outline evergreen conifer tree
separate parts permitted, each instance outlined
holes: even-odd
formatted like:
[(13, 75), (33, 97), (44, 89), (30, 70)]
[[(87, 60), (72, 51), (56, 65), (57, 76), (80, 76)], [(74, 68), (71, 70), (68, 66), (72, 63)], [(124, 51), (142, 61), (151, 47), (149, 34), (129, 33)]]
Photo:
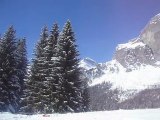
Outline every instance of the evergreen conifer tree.
[(2, 112), (7, 110), (7, 101), (5, 100), (8, 100), (8, 95), (6, 85), (4, 81), (3, 80), (2, 75), (3, 77), (3, 73), (2, 60), (3, 60), (2, 57), (2, 39), (0, 36), (0, 112)]
[(27, 57), (26, 44), (26, 40), (24, 37), (23, 39), (19, 39), (17, 43), (17, 53), (18, 57), (17, 55), (18, 59), (17, 57), (18, 61), (17, 66), (18, 71), (17, 76), (19, 77), (19, 81), (21, 88), (20, 93), (18, 94), (22, 95), (23, 94), (24, 82), (25, 77), (27, 72), (27, 66), (28, 62)]
[(48, 35), (48, 31), (47, 27), (44, 27), (42, 30), (40, 37), (40, 39), (36, 47), (35, 53), (35, 57), (31, 66), (31, 70), (30, 75), (31, 76), (27, 77), (27, 81), (25, 83), (24, 98), (22, 98), (22, 106), (20, 110), (21, 112), (34, 113), (44, 113), (44, 110), (47, 105), (46, 101), (48, 92), (47, 90), (48, 86), (48, 83), (45, 78), (47, 76), (46, 65), (46, 61), (45, 50), (47, 45)]
[(47, 104), (45, 99), (46, 99), (47, 94), (46, 96), (48, 85), (48, 83), (45, 78), (47, 75), (46, 66), (47, 68), (46, 63), (46, 57), (44, 53), (45, 53), (45, 49), (47, 45), (48, 35), (48, 31), (47, 27), (44, 27), (42, 30), (41, 37), (40, 35), (40, 40), (36, 48), (35, 59), (33, 61), (33, 65), (31, 69), (31, 78), (30, 76), (31, 81), (34, 81), (34, 85), (33, 96), (34, 106), (33, 106), (34, 108), (34, 112), (42, 112), (40, 113), (44, 112), (44, 108), (48, 106), (45, 105)]
[(57, 42), (59, 34), (59, 30), (58, 25), (59, 24), (55, 23), (52, 28), (51, 33), (48, 40), (46, 50), (45, 48), (46, 63), (47, 69), (46, 67), (47, 75), (45, 78), (48, 82), (49, 86), (48, 84), (48, 91), (49, 95), (47, 97), (48, 105), (49, 106), (45, 108), (45, 111), (48, 113), (52, 113), (57, 111), (56, 108), (57, 108), (56, 105), (57, 97), (58, 91), (57, 93), (58, 84), (57, 80), (58, 81), (56, 68), (57, 64), (56, 63), (57, 55), (56, 50), (57, 46)]
[(22, 100), (22, 106), (20, 110), (21, 112), (34, 113), (49, 113), (58, 112), (62, 113), (67, 112), (73, 112), (88, 111), (88, 96), (87, 85), (84, 78), (81, 76), (81, 72), (78, 66), (79, 62), (77, 46), (75, 43), (76, 41), (72, 29), (70, 21), (67, 21), (64, 28), (62, 32), (59, 37), (59, 31), (57, 23), (53, 25), (52, 30), (48, 38), (48, 31), (46, 27), (42, 30), (39, 43), (36, 45), (35, 57), (31, 66), (30, 73), (29, 72), (25, 81), (25, 85), (24, 94)]
[(57, 74), (59, 78), (58, 82), (59, 86), (59, 93), (57, 105), (58, 112), (64, 113), (65, 112), (78, 112), (82, 111), (83, 107), (82, 106), (83, 102), (82, 93), (82, 81), (80, 78), (80, 71), (78, 67), (79, 60), (78, 58), (79, 54), (77, 49), (77, 45), (74, 43), (76, 42), (73, 30), (72, 29), (70, 21), (67, 21), (67, 22), (64, 27), (62, 32), (60, 35), (58, 43), (57, 48), (58, 59), (56, 60), (58, 64), (58, 66), (57, 68), (59, 72)]
[(7, 111), (16, 112), (18, 108), (19, 96), (18, 94), (21, 88), (20, 84), (19, 83), (19, 79), (17, 75), (18, 70), (17, 69), (17, 63), (18, 61), (16, 55), (17, 57), (16, 48), (16, 42), (15, 31), (12, 25), (7, 31), (3, 37), (1, 43), (1, 49), (0, 54), (1, 58), (0, 67), (1, 68), (0, 73), (0, 84), (2, 85), (1, 87), (0, 102), (0, 106), (2, 111)]

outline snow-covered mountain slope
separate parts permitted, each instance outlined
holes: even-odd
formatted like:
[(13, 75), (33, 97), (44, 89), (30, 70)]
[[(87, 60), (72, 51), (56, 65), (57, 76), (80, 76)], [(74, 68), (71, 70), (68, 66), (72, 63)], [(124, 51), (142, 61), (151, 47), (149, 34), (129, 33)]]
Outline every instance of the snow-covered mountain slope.
[[(99, 78), (95, 78), (92, 82), (91, 86), (98, 84), (102, 84), (104, 82), (109, 82), (113, 84), (113, 88), (119, 88), (123, 90), (141, 90), (146, 89), (146, 88), (155, 86), (160, 85), (160, 69), (159, 67), (155, 67), (150, 65), (142, 66), (138, 69), (134, 70), (131, 72), (126, 72), (126, 69), (117, 62), (116, 64), (118, 64), (119, 72), (112, 72), (108, 70), (106, 70), (104, 75), (103, 76)], [(115, 62), (117, 60), (115, 60), (111, 62)]]
[[(101, 68), (98, 63), (93, 60), (90, 58), (86, 58), (82, 60), (81, 60), (79, 64), (79, 66), (82, 70), (83, 72), (89, 79), (90, 80), (94, 79), (101, 76), (103, 73)], [(88, 81), (91, 82), (93, 81)]]
[[(90, 81), (89, 84), (90, 88), (91, 102), (91, 110), (110, 110), (122, 108), (128, 109), (131, 108), (151, 108), (160, 107), (158, 92), (160, 88), (160, 13), (151, 19), (142, 31), (139, 36), (129, 41), (129, 42), (117, 45), (115, 52), (111, 61), (104, 63), (97, 63), (91, 66), (95, 67), (88, 67), (87, 61), (85, 65), (80, 65), (83, 69), (84, 72)], [(107, 86), (111, 83), (112, 85), (109, 89)], [(158, 97), (155, 100), (154, 95)], [(148, 99), (145, 101), (143, 100)], [(148, 98), (145, 97), (148, 96)]]
[(66, 114), (51, 114), (45, 115), (41, 114), (33, 115), (22, 115), (18, 114), (4, 113), (0, 113), (1, 118), (0, 119), (3, 120), (160, 120), (160, 114), (159, 116), (160, 110), (160, 109), (143, 109), (141, 110), (125, 110), (107, 111), (92, 112), (80, 113), (76, 113), (70, 114), (72, 113)]
[[(92, 86), (99, 84), (103, 84), (103, 82), (108, 82), (112, 83), (113, 86), (112, 87), (113, 89), (116, 88), (123, 90), (142, 90), (148, 88), (149, 88), (160, 85), (160, 72), (159, 61), (155, 62), (155, 65), (151, 65), (142, 63), (140, 65), (134, 66), (129, 66), (131, 70), (132, 71), (128, 71), (128, 68), (127, 68), (123, 66), (115, 59), (113, 60), (102, 64), (97, 64), (97, 67), (90, 69), (85, 72), (89, 78), (91, 78), (92, 79), (89, 85)], [(99, 78), (94, 76), (98, 74), (99, 74)], [(92, 72), (92, 74), (87, 74), (87, 73), (91, 72), (90, 73)]]
[[(86, 74), (90, 80), (91, 78), (90, 86), (95, 86), (93, 85), (101, 84), (104, 82), (109, 82), (113, 84), (113, 88), (116, 88), (124, 90), (141, 90), (155, 86), (160, 84), (160, 13), (152, 18), (146, 26), (142, 31), (139, 36), (131, 40), (127, 43), (117, 45), (115, 53), (113, 56), (113, 60), (110, 61), (105, 63), (97, 63), (91, 66), (95, 66), (93, 67), (87, 67), (91, 64), (79, 65), (85, 69), (85, 73), (93, 73), (91, 74)], [(98, 74), (100, 76), (95, 76), (95, 74)]]
[(82, 60), (81, 59), (79, 66), (80, 67), (85, 68), (85, 70), (88, 70), (96, 67), (97, 65), (97, 63), (93, 60), (90, 58), (86, 58)]

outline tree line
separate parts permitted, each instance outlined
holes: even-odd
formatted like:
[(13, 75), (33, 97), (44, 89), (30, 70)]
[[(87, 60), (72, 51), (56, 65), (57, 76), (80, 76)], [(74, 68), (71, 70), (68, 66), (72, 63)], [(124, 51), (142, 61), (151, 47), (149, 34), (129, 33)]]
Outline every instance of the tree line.
[(76, 112), (89, 111), (89, 96), (87, 82), (87, 78), (83, 74), (81, 70), (78, 66), (79, 62), (79, 52), (77, 48), (75, 36), (70, 21), (67, 21), (64, 26), (64, 27), (60, 33), (59, 28), (57, 23), (53, 24), (51, 31), (49, 32), (47, 26), (43, 27), (41, 31), (40, 38), (37, 43), (34, 50), (34, 57), (29, 65), (28, 65), (26, 46), (26, 39), (24, 38), (20, 39), (16, 38), (15, 31), (13, 26), (9, 27), (4, 36), (0, 37), (0, 111), (10, 111), (14, 113), (20, 112), (21, 113), (27, 113), (31, 114), (38, 113), (57, 113)]

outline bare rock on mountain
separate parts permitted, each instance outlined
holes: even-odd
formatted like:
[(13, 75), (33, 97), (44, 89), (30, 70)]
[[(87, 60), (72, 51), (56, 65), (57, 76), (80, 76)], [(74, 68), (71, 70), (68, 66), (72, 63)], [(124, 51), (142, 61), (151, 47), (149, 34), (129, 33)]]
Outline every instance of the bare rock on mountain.
[(154, 54), (155, 58), (155, 59), (159, 61), (160, 59), (160, 14), (157, 15), (151, 19), (151, 20), (146, 26), (143, 30), (141, 34), (140, 33), (140, 37), (141, 41), (142, 41), (151, 48)]
[(160, 14), (159, 14), (155, 16), (149, 21), (149, 22), (138, 37), (132, 40), (127, 43), (123, 44), (119, 44), (116, 49), (116, 51), (114, 57), (120, 64), (126, 68), (127, 68), (127, 71), (131, 71), (140, 67), (143, 65), (147, 65), (160, 66), (155, 62), (160, 61)]
[(119, 44), (116, 49), (115, 56), (114, 54), (114, 59), (116, 59), (128, 72), (139, 68), (144, 65), (154, 65), (154, 64), (156, 60), (155, 60), (153, 52), (151, 48), (140, 40), (140, 38), (136, 38), (131, 41), (127, 43), (123, 44)]

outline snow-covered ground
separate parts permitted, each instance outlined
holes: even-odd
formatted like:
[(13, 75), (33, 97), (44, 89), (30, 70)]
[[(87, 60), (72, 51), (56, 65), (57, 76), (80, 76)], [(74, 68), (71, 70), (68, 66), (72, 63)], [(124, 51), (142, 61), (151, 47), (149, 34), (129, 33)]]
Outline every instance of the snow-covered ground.
[(143, 109), (141, 110), (120, 110), (112, 111), (94, 112), (82, 113), (78, 113), (70, 114), (72, 113), (66, 114), (60, 114), (42, 115), (43, 114), (35, 115), (23, 115), (7, 113), (0, 113), (0, 120), (160, 120), (160, 109)]

